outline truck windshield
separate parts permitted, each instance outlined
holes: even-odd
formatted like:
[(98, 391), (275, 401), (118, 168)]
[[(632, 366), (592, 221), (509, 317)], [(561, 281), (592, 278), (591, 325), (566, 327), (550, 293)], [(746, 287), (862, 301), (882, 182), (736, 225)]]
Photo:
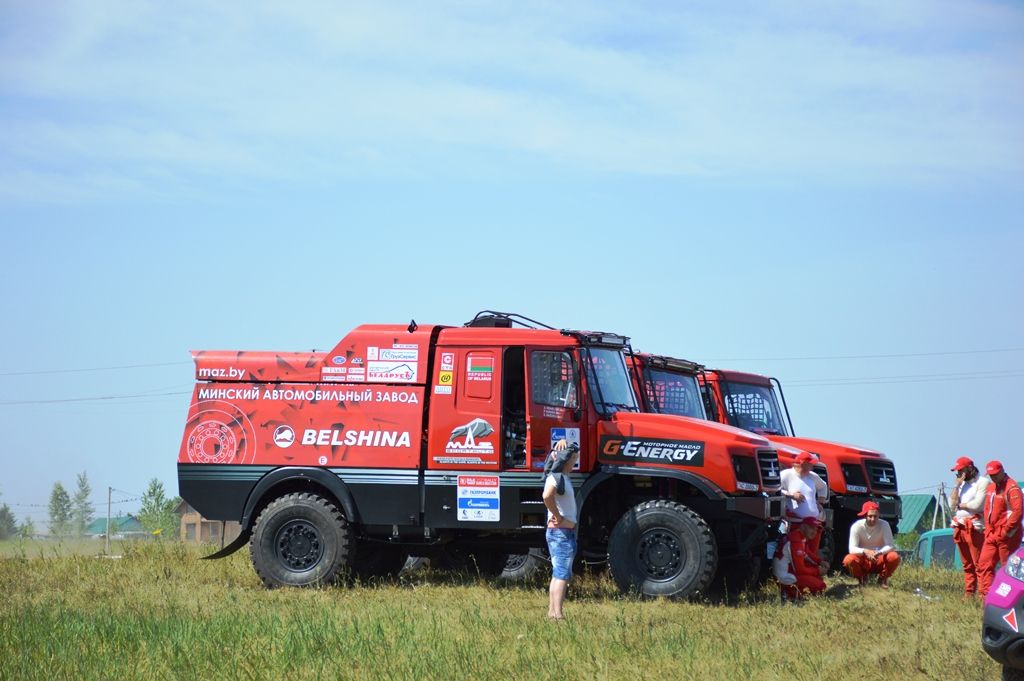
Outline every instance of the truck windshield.
[(597, 347), (587, 347), (584, 354), (590, 394), (596, 411), (603, 416), (622, 411), (639, 411), (622, 351), (618, 349)]
[(644, 373), (643, 389), (652, 410), (656, 413), (690, 417), (704, 420), (706, 416), (696, 376), (677, 373), (668, 370), (648, 368)]
[(790, 435), (774, 391), (771, 387), (726, 381), (722, 383), (723, 398), (730, 424), (743, 429), (764, 434), (786, 436)]

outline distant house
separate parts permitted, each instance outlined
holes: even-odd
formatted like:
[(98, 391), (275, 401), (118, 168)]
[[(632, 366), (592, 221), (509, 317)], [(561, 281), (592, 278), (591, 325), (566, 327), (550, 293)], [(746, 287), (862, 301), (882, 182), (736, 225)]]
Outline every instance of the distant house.
[[(923, 532), (949, 526), (949, 511), (945, 502), (936, 510), (938, 502), (938, 494), (901, 494), (902, 508), (902, 515), (898, 527), (898, 533)], [(944, 487), (944, 493), (948, 495), (950, 490)], [(1024, 483), (1020, 484), (1023, 490)]]
[[(149, 533), (145, 531), (140, 522), (136, 517), (129, 514), (124, 514), (110, 519), (110, 530), (112, 538), (134, 538), (148, 536)], [(108, 521), (107, 516), (93, 520), (87, 527), (86, 534), (94, 538), (104, 538), (107, 532)]]
[(241, 533), (240, 524), (236, 521), (221, 521), (205, 519), (193, 508), (183, 499), (174, 510), (180, 517), (180, 539), (187, 543), (198, 543), (213, 544), (222, 547), (235, 540)]

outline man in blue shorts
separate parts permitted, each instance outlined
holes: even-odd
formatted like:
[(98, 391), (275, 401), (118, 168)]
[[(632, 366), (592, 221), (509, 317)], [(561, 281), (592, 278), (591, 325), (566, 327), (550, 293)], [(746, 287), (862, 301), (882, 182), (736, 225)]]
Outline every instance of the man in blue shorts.
[[(553, 569), (553, 574), (549, 589), (549, 618), (559, 620), (564, 619), (562, 608), (566, 595), (568, 582), (572, 574), (572, 566), (577, 544), (576, 532), (577, 512), (575, 496), (569, 475), (579, 456), (579, 448), (571, 447), (571, 452), (559, 470), (551, 470), (545, 478), (543, 500), (548, 512), (546, 538)], [(554, 460), (560, 460), (559, 455), (568, 447), (563, 439), (556, 446), (551, 455)]]

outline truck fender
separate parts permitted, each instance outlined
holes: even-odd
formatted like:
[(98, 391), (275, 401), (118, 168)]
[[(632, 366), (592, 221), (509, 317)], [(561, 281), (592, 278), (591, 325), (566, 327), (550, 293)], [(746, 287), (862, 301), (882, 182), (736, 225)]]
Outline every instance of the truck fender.
[(341, 505), (348, 521), (354, 523), (358, 520), (355, 502), (346, 484), (335, 474), (323, 468), (287, 466), (272, 471), (259, 480), (249, 495), (241, 520), (242, 528), (251, 529), (251, 523), (255, 520), (252, 516), (260, 501), (271, 488), (283, 482), (291, 480), (307, 480), (321, 485), (333, 494)]
[(328, 490), (341, 504), (347, 519), (353, 522), (357, 520), (356, 506), (347, 485), (336, 475), (327, 470), (319, 468), (290, 466), (275, 469), (260, 479), (249, 494), (240, 522), (242, 530), (239, 536), (231, 543), (213, 554), (204, 557), (204, 559), (216, 559), (228, 556), (244, 546), (249, 541), (252, 531), (253, 514), (265, 494), (278, 484), (293, 480), (303, 480), (315, 482)]
[(663, 469), (658, 469), (623, 466), (604, 465), (598, 473), (587, 479), (577, 496), (577, 506), (582, 510), (591, 492), (607, 480), (615, 476), (627, 475), (632, 476), (655, 477), (664, 477), (677, 479), (693, 486), (709, 499), (724, 499), (726, 496), (721, 488), (706, 478), (697, 474), (686, 471)]

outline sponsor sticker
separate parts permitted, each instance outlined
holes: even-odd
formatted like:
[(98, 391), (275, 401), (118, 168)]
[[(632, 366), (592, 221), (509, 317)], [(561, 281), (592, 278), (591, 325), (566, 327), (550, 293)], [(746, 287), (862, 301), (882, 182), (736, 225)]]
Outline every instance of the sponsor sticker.
[(500, 521), (500, 480), (498, 476), (460, 475), (457, 479), (457, 520), (462, 521), (495, 522)]
[(679, 440), (660, 438), (631, 438), (619, 436), (601, 436), (599, 452), (600, 458), (617, 462), (632, 463), (661, 463), (688, 466), (704, 466), (704, 442), (699, 441)]
[(418, 349), (419, 346), (416, 344), (408, 344), (394, 343), (391, 348), (398, 349)]
[(369, 346), (367, 349), (367, 360), (378, 360), (378, 354), (379, 348), (375, 346)]
[(351, 361), (352, 364), (361, 365), (363, 364), (363, 359), (360, 357), (353, 357)]
[(414, 362), (418, 361), (418, 349), (380, 349), (378, 359), (382, 361), (409, 362)]
[(745, 482), (737, 481), (736, 485), (738, 489), (746, 491), (751, 491), (755, 492), (758, 491), (758, 486), (755, 484)]
[(295, 432), (289, 425), (281, 425), (276, 428), (273, 435), (273, 440), (276, 445), (281, 448), (289, 448), (295, 441)]
[(454, 353), (448, 352), (443, 352), (440, 357), (441, 369), (444, 370), (449, 370), (449, 371), (454, 369)]
[(453, 372), (449, 370), (443, 370), (439, 372), (438, 384), (442, 385), (446, 385), (450, 386), (453, 382)]
[(414, 362), (403, 362), (369, 361), (366, 368), (366, 376), (368, 381), (377, 382), (415, 382), (417, 375), (417, 364)]
[(847, 484), (847, 490), (851, 492), (860, 493), (867, 493), (868, 491), (867, 487)]
[(1011, 590), (1011, 585), (1007, 582), (1002, 582), (996, 590), (996, 595), (1003, 597), (1007, 596)]
[(491, 381), (493, 376), (493, 367), (494, 361), (493, 357), (471, 356), (469, 362), (467, 369), (467, 381)]
[(450, 386), (438, 385), (434, 387), (434, 394), (439, 395), (452, 395), (452, 387)]
[(342, 446), (407, 448), (411, 447), (411, 438), (409, 432), (400, 431), (325, 429), (304, 429), (301, 444), (305, 446)]
[(1012, 628), (1015, 633), (1019, 633), (1018, 625), (1015, 610), (1011, 609), (1008, 613), (1001, 618)]
[(344, 374), (349, 370), (345, 367), (322, 367), (322, 374)]
[[(550, 432), (550, 450), (553, 450), (557, 442), (564, 439), (570, 445), (575, 444), (579, 447), (580, 443), (580, 428), (559, 428), (552, 428)], [(578, 458), (572, 470), (580, 470), (580, 459)]]
[(335, 356), (331, 358), (332, 363), (336, 365), (341, 365), (345, 364), (347, 360), (345, 356)]
[(489, 422), (481, 418), (476, 418), (465, 424), (455, 427), (451, 433), (444, 452), (448, 454), (476, 454), (478, 459), (480, 455), (491, 455), (494, 451), (493, 444), (482, 439), (494, 434), (494, 428)]

